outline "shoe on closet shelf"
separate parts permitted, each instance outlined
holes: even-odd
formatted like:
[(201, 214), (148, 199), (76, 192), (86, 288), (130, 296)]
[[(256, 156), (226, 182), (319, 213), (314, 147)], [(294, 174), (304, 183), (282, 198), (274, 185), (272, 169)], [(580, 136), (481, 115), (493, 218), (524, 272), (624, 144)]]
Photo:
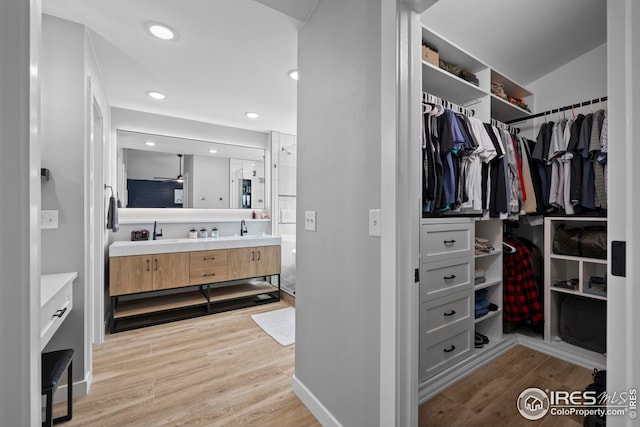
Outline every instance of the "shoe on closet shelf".
[(475, 340), (477, 344), (478, 340), (483, 344), (488, 344), (489, 342), (489, 338), (485, 335), (478, 332), (475, 332)]
[(475, 348), (482, 348), (484, 347), (484, 343), (482, 337), (479, 337), (477, 333), (475, 335), (475, 340), (474, 344)]

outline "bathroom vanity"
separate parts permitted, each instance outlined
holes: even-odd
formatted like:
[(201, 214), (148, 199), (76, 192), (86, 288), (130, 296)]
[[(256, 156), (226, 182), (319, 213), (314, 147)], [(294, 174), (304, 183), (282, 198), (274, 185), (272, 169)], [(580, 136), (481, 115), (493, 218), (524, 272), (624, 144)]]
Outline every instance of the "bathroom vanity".
[(160, 323), (276, 301), (280, 300), (280, 237), (256, 235), (211, 238), (149, 240), (145, 241), (116, 241), (109, 246), (109, 262), (110, 330), (114, 332)]

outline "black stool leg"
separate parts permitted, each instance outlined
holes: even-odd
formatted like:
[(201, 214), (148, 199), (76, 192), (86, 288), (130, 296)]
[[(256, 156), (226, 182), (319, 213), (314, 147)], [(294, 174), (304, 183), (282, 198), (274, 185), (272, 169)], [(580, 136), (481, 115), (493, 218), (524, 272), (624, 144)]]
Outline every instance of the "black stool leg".
[(51, 427), (52, 425), (53, 402), (53, 389), (48, 389), (45, 394), (46, 402), (45, 414), (45, 418), (42, 423), (42, 427)]
[[(52, 423), (55, 423), (72, 420), (72, 402), (73, 390), (72, 371), (72, 367), (73, 363), (71, 360), (67, 369), (68, 376), (67, 385), (67, 415), (54, 419)], [(51, 417), (52, 415), (48, 416)]]

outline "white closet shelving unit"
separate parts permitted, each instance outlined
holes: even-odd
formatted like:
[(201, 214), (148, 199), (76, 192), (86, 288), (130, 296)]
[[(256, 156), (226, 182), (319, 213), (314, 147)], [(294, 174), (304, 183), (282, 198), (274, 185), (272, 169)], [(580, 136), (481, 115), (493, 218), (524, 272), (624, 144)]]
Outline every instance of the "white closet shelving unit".
[(429, 46), (438, 50), (440, 59), (457, 65), (461, 68), (476, 75), (479, 81), (477, 86), (426, 61), (422, 60), (422, 87), (424, 91), (452, 102), (474, 109), (476, 113), (475, 117), (487, 122), (492, 118), (502, 122), (530, 115), (531, 113), (491, 93), (491, 83), (502, 83), (508, 96), (524, 99), (530, 106), (533, 94), (525, 88), (454, 44), (433, 31), (423, 26), (422, 31), (422, 41)]
[(502, 228), (502, 221), (498, 219), (480, 220), (475, 220), (475, 238), (486, 238), (495, 250), (487, 253), (475, 254), (475, 270), (482, 269), (485, 273), (486, 282), (474, 285), (474, 292), (485, 288), (488, 292), (488, 300), (499, 308), (495, 311), (491, 311), (487, 314), (474, 320), (476, 331), (488, 337), (490, 342), (482, 347), (474, 349), (476, 354), (488, 351), (503, 340), (503, 325), (502, 318), (503, 296), (503, 273)]
[[(545, 268), (545, 340), (560, 351), (580, 352), (582, 358), (595, 364), (606, 365), (605, 355), (585, 349), (563, 342), (559, 336), (560, 305), (563, 295), (574, 295), (578, 297), (607, 301), (606, 293), (595, 292), (588, 289), (589, 278), (593, 276), (607, 277), (607, 259), (603, 259), (557, 254), (553, 250), (553, 244), (556, 228), (563, 224), (568, 228), (591, 226), (607, 226), (607, 217), (547, 217), (544, 226), (545, 240), (545, 250), (544, 254)], [(577, 279), (576, 289), (569, 289), (557, 286), (558, 282)]]
[[(421, 257), (422, 261), (421, 284), (419, 356), (420, 362), (420, 400), (425, 399), (437, 393), (470, 369), (483, 363), (508, 348), (513, 342), (513, 338), (504, 336), (502, 326), (502, 221), (498, 219), (471, 219), (469, 224), (471, 243), (476, 236), (488, 239), (496, 250), (492, 252), (476, 256), (471, 252), (468, 259), (453, 251), (450, 257), (445, 253), (435, 262), (429, 242), (441, 243), (448, 239), (428, 237), (426, 230), (438, 229), (444, 236), (454, 236), (461, 231), (456, 231), (466, 219), (444, 218), (422, 218)], [(492, 94), (490, 89), (492, 82), (502, 82), (508, 95), (525, 99), (526, 104), (531, 104), (531, 93), (475, 57), (436, 33), (422, 26), (422, 42), (437, 50), (440, 58), (476, 75), (479, 85), (473, 84), (422, 59), (422, 91), (474, 110), (474, 116), (487, 124), (492, 118), (502, 122), (531, 114), (524, 110)], [(489, 301), (497, 305), (499, 309), (474, 320), (475, 290), (487, 289)], [(438, 295), (432, 291), (433, 283), (432, 270), (439, 273), (438, 278), (456, 276), (457, 289), (448, 291), (439, 288)], [(459, 268), (462, 272), (462, 265), (471, 270), (470, 284), (457, 283), (461, 276), (446, 269)], [(490, 342), (477, 350), (473, 344), (474, 330), (488, 336)], [(474, 286), (474, 273), (475, 265), (486, 270), (486, 282)], [(455, 316), (445, 316), (453, 311), (457, 312)], [(454, 237), (448, 240), (458, 240)]]

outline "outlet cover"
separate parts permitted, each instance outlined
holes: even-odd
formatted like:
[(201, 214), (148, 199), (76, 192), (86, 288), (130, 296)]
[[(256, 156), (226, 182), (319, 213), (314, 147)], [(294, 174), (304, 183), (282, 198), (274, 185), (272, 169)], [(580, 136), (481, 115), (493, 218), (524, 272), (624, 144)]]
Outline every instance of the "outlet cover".
[(307, 231), (311, 231), (315, 232), (316, 230), (316, 211), (305, 211), (305, 230)]

